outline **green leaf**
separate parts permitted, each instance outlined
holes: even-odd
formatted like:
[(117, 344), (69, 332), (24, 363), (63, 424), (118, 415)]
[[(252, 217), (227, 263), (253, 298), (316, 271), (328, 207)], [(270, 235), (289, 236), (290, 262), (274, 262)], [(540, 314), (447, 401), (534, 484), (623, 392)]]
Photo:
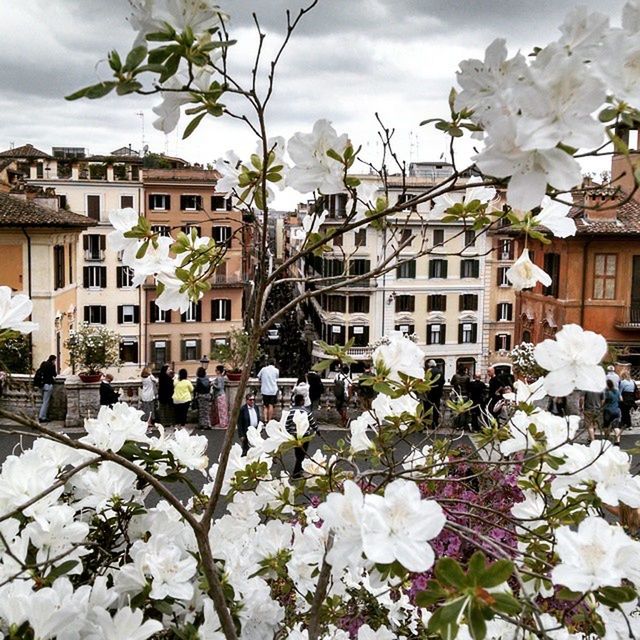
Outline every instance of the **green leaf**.
[(476, 551), (472, 556), (470, 560), (468, 565), (468, 569), (467, 573), (469, 578), (473, 578), (473, 584), (477, 584), (477, 581), (484, 571), (485, 569), (485, 557), (482, 551)]
[(150, 33), (145, 36), (146, 40), (149, 41), (165, 42), (172, 41), (175, 35), (164, 32), (156, 32)]
[(108, 57), (108, 61), (110, 66), (113, 71), (118, 72), (121, 70), (122, 66), (121, 60), (119, 55), (117, 51), (114, 50), (109, 53)]
[(512, 595), (505, 593), (492, 593), (491, 595), (494, 600), (492, 607), (493, 610), (512, 616), (517, 615), (522, 610), (522, 606)]
[(475, 601), (473, 601), (468, 608), (467, 622), (471, 635), (474, 640), (484, 640), (487, 631), (484, 617), (481, 606)]
[(446, 557), (438, 560), (435, 569), (435, 575), (440, 581), (448, 585), (461, 589), (467, 586), (468, 584), (467, 578), (459, 563), (455, 559)]
[(149, 244), (148, 242), (144, 242), (140, 247), (137, 252), (136, 255), (136, 259), (142, 259), (145, 255), (148, 249)]
[(86, 97), (90, 99), (98, 99), (103, 97), (110, 93), (116, 85), (116, 83), (112, 81), (108, 82), (105, 82), (94, 85), (88, 89), (86, 93)]
[(52, 583), (59, 577), (66, 574), (70, 571), (78, 564), (78, 560), (68, 560), (55, 567), (51, 570), (47, 576), (47, 579)]
[(623, 602), (628, 602), (635, 599), (637, 596), (636, 591), (630, 587), (603, 587), (598, 590), (598, 594), (595, 596), (601, 595), (612, 603), (619, 604)]
[(129, 52), (127, 56), (123, 70), (125, 72), (129, 72), (137, 68), (145, 59), (147, 55), (147, 49), (145, 45), (141, 45), (136, 47)]
[(169, 57), (164, 64), (164, 70), (161, 74), (159, 78), (160, 82), (164, 82), (174, 75), (177, 72), (181, 58), (180, 54), (174, 53), (169, 56)]
[(494, 563), (481, 574), (478, 581), (479, 585), (485, 588), (491, 588), (496, 587), (506, 582), (513, 572), (513, 563), (508, 560), (499, 560)]
[(331, 158), (341, 163), (343, 162), (343, 158), (334, 150), (330, 149), (326, 151), (326, 155)]
[(605, 123), (613, 120), (617, 117), (618, 113), (617, 109), (613, 107), (607, 107), (600, 112), (598, 117), (601, 122)]
[(202, 120), (207, 114), (204, 112), (192, 119), (188, 124), (184, 131), (183, 138), (184, 139), (188, 138), (195, 130)]
[(139, 82), (134, 80), (130, 80), (128, 81), (122, 82), (117, 85), (116, 89), (117, 95), (125, 95), (133, 93), (141, 89), (143, 85)]
[(90, 87), (86, 87), (84, 88), (79, 90), (67, 96), (65, 96), (65, 100), (72, 101), (81, 98), (85, 97)]

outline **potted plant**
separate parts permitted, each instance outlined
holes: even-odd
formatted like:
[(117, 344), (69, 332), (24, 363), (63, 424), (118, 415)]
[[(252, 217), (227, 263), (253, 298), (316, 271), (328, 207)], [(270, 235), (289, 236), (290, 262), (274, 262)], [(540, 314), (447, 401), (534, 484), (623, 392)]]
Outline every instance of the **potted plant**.
[[(233, 329), (228, 333), (227, 342), (213, 345), (210, 356), (210, 359), (226, 364), (227, 370), (227, 375), (230, 380), (240, 380), (242, 370), (249, 348), (249, 334), (240, 329)], [(259, 348), (255, 358), (258, 358), (263, 354)]]
[(85, 323), (76, 331), (72, 331), (69, 338), (65, 343), (65, 347), (68, 349), (73, 371), (78, 367), (80, 379), (84, 382), (98, 382), (102, 374), (102, 369), (120, 365), (119, 351), (120, 347), (120, 335), (104, 327), (89, 325)]

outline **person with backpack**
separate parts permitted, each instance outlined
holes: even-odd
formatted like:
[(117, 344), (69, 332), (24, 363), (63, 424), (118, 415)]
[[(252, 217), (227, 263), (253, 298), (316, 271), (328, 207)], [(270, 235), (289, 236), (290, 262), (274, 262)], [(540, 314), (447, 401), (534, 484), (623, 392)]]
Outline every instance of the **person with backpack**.
[(335, 403), (336, 409), (340, 415), (342, 427), (346, 427), (348, 422), (348, 415), (347, 411), (351, 388), (351, 382), (348, 376), (349, 368), (347, 365), (343, 365), (334, 378), (333, 387), (333, 391), (335, 399)]
[(635, 406), (637, 388), (635, 383), (631, 378), (628, 371), (622, 371), (621, 378), (619, 385), (619, 390), (621, 399), (620, 406), (621, 416), (620, 423), (622, 428), (631, 428), (631, 411)]
[(317, 411), (320, 405), (321, 398), (325, 391), (324, 385), (319, 374), (314, 371), (309, 371), (306, 376), (309, 387), (309, 396), (311, 403), (311, 411)]
[(56, 359), (56, 355), (50, 355), (47, 360), (41, 363), (34, 377), (34, 386), (43, 389), (42, 402), (38, 417), (40, 423), (50, 422), (47, 416), (49, 404), (53, 393), (53, 388), (55, 377), (57, 376)]

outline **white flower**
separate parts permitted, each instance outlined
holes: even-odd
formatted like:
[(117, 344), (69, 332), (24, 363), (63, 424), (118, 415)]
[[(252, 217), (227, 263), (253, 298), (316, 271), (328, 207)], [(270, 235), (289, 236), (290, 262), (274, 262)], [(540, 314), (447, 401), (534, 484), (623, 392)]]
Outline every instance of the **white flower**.
[(477, 186), (474, 184), (480, 180), (475, 178), (467, 181), (467, 190), (460, 192), (452, 192), (444, 194), (435, 198), (433, 202), (433, 206), (429, 214), (429, 218), (441, 218), (449, 208), (459, 203), (466, 204), (476, 200), (486, 204), (495, 199), (496, 191), (494, 187)]
[(640, 542), (634, 541), (618, 526), (611, 526), (602, 517), (590, 516), (581, 522), (576, 532), (568, 526), (561, 526), (556, 531), (556, 550), (561, 561), (552, 571), (551, 576), (554, 584), (561, 584), (574, 591), (580, 592), (593, 590), (606, 586), (619, 586), (624, 578), (636, 582), (640, 569)]
[(544, 388), (544, 378), (540, 378), (529, 384), (521, 380), (516, 380), (513, 386), (514, 391), (511, 393), (507, 393), (503, 394), (505, 399), (511, 402), (520, 403), (529, 403), (531, 404), (544, 398), (547, 394)]
[(538, 527), (541, 523), (540, 519), (546, 507), (546, 503), (542, 495), (536, 492), (526, 489), (523, 493), (525, 499), (521, 502), (514, 504), (511, 509), (511, 513), (517, 520), (522, 521), (519, 528), (526, 530), (532, 530)]
[(418, 572), (427, 571), (434, 563), (434, 553), (427, 541), (437, 536), (444, 526), (446, 519), (440, 505), (435, 501), (421, 499), (420, 492), (415, 483), (403, 480), (395, 480), (386, 486), (384, 496), (369, 493), (365, 496), (362, 525), (362, 542), (365, 555), (374, 562), (388, 564), (397, 560), (408, 570)]
[(233, 150), (228, 150), (224, 156), (217, 159), (214, 164), (216, 169), (222, 176), (216, 183), (216, 191), (222, 193), (230, 194), (238, 185), (240, 172), (241, 160)]
[(197, 470), (204, 472), (208, 464), (208, 458), (206, 454), (208, 446), (208, 441), (205, 436), (195, 435), (191, 435), (185, 430), (179, 429), (174, 432), (173, 437), (168, 440), (168, 449), (173, 455), (177, 462), (188, 469)]
[(32, 314), (33, 304), (27, 295), (21, 294), (11, 295), (11, 288), (4, 285), (0, 287), (0, 333), (4, 330), (11, 330), (26, 334), (38, 329), (39, 325), (33, 322), (24, 320)]
[(120, 499), (124, 501), (140, 497), (140, 491), (136, 489), (137, 476), (134, 472), (121, 466), (114, 462), (107, 461), (99, 464), (97, 469), (89, 468), (75, 475), (71, 481), (76, 491), (76, 497), (81, 498), (77, 506), (83, 508), (88, 507), (100, 511), (104, 509), (115, 499)]
[(117, 252), (122, 251), (123, 255), (122, 260), (124, 265), (132, 265), (140, 244), (140, 240), (136, 238), (127, 238), (124, 234), (138, 225), (139, 214), (131, 207), (110, 211), (109, 216), (109, 221), (115, 230), (107, 235), (107, 244), (110, 249)]
[(422, 349), (400, 331), (392, 331), (387, 336), (389, 344), (381, 344), (374, 350), (372, 357), (375, 367), (389, 369), (388, 379), (398, 381), (400, 372), (412, 377), (422, 379), (424, 375), (424, 353)]
[(597, 614), (601, 617), (606, 629), (606, 636), (607, 640), (627, 640), (631, 637), (640, 637), (640, 619), (638, 615), (637, 602), (634, 600), (630, 602), (619, 603), (620, 609), (611, 609), (601, 604), (595, 610)]
[(558, 202), (545, 197), (542, 202), (542, 209), (540, 213), (533, 217), (533, 221), (548, 229), (554, 236), (563, 238), (575, 235), (576, 231), (576, 225), (574, 220), (568, 217), (571, 207), (570, 205)]
[(314, 233), (318, 233), (322, 224), (324, 224), (328, 212), (325, 209), (320, 215), (313, 214), (309, 214), (305, 215), (302, 221), (302, 225), (303, 229), (307, 235)]
[(369, 450), (374, 448), (374, 443), (371, 441), (366, 432), (371, 426), (371, 418), (369, 414), (363, 413), (355, 419), (351, 420), (350, 425), (350, 431), (351, 435), (350, 444), (351, 452), (355, 453)]
[(129, 640), (145, 640), (155, 633), (163, 630), (163, 624), (157, 620), (148, 620), (143, 623), (143, 613), (140, 609), (132, 610), (128, 605), (117, 611), (113, 617), (104, 609), (98, 607), (92, 611), (93, 623), (96, 629), (85, 637), (89, 640), (121, 640), (125, 638)]
[(347, 134), (338, 135), (329, 121), (321, 119), (314, 124), (313, 131), (307, 134), (298, 132), (289, 140), (287, 148), (294, 165), (288, 173), (286, 184), (302, 193), (306, 193), (316, 190), (325, 195), (343, 192), (345, 188), (344, 183), (344, 166), (327, 155), (327, 151), (331, 149), (342, 156), (348, 144), (348, 138)]
[(516, 290), (534, 287), (539, 281), (545, 286), (549, 286), (552, 281), (550, 276), (543, 270), (537, 266), (530, 260), (528, 248), (525, 248), (518, 259), (506, 272), (507, 277)]
[(265, 429), (267, 438), (262, 444), (262, 450), (267, 453), (276, 452), (283, 443), (291, 441), (295, 439), (293, 434), (290, 434), (285, 427), (286, 418), (288, 414), (283, 412), (280, 422), (271, 419), (266, 425)]
[(607, 351), (607, 343), (602, 336), (591, 331), (584, 331), (579, 325), (569, 324), (564, 326), (556, 335), (554, 340), (547, 339), (535, 347), (534, 356), (538, 364), (549, 371), (544, 380), (544, 387), (550, 395), (559, 396), (566, 396), (575, 389), (598, 392), (603, 390), (606, 385), (606, 378), (604, 370), (599, 364)]
[(383, 626), (379, 627), (377, 630), (373, 630), (368, 624), (364, 624), (359, 628), (358, 633), (357, 640), (396, 640), (397, 638), (396, 634), (392, 633), (387, 627)]
[(578, 430), (580, 420), (579, 416), (571, 416), (565, 417), (557, 416), (545, 411), (537, 411), (530, 415), (522, 411), (517, 411), (512, 417), (509, 422), (511, 438), (500, 443), (500, 450), (503, 455), (509, 455), (516, 452), (529, 449), (534, 441), (530, 429), (533, 425), (535, 434), (544, 434), (547, 450), (554, 450), (573, 438)]
[[(406, 394), (402, 395), (397, 398), (393, 398), (383, 393), (379, 393), (373, 401), (371, 406), (371, 410), (375, 415), (380, 423), (389, 418), (399, 417), (404, 413), (408, 413), (415, 416), (417, 408), (421, 403), (411, 394)], [(406, 425), (401, 425), (401, 429), (406, 427)]]
[(175, 270), (178, 265), (176, 260), (168, 254), (173, 243), (173, 239), (168, 237), (163, 236), (156, 239), (157, 243), (157, 248), (150, 242), (145, 255), (141, 258), (135, 258), (130, 265), (134, 270), (134, 277), (132, 283), (134, 287), (143, 284), (147, 276), (151, 276), (157, 274), (174, 274)]
[(113, 407), (101, 406), (98, 415), (95, 419), (86, 419), (84, 424), (87, 435), (80, 439), (81, 442), (86, 442), (102, 449), (117, 452), (123, 447), (126, 441), (147, 442), (148, 438), (146, 434), (147, 424), (142, 418), (143, 412), (124, 403), (116, 403)]
[(183, 313), (189, 309), (191, 302), (188, 292), (183, 289), (184, 283), (175, 276), (168, 273), (158, 274), (157, 279), (164, 287), (162, 293), (156, 298), (155, 302), (159, 309), (164, 310), (172, 310), (176, 309)]

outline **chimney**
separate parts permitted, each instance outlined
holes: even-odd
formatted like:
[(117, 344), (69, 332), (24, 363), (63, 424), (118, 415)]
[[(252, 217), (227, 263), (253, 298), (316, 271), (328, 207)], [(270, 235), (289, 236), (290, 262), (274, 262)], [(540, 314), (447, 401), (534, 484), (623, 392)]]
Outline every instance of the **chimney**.
[[(640, 122), (634, 122), (632, 127), (624, 125), (617, 125), (615, 133), (627, 146), (629, 150), (629, 155), (614, 153), (612, 157), (611, 172), (611, 182), (612, 186), (621, 188), (627, 194), (632, 193), (635, 187), (634, 173), (640, 165), (639, 138), (639, 132)], [(633, 198), (640, 202), (640, 195), (636, 190)]]
[(584, 214), (585, 219), (592, 221), (617, 221), (617, 211), (618, 207), (616, 195), (619, 191), (614, 188), (602, 188), (588, 192), (585, 196), (584, 207), (585, 205)]

